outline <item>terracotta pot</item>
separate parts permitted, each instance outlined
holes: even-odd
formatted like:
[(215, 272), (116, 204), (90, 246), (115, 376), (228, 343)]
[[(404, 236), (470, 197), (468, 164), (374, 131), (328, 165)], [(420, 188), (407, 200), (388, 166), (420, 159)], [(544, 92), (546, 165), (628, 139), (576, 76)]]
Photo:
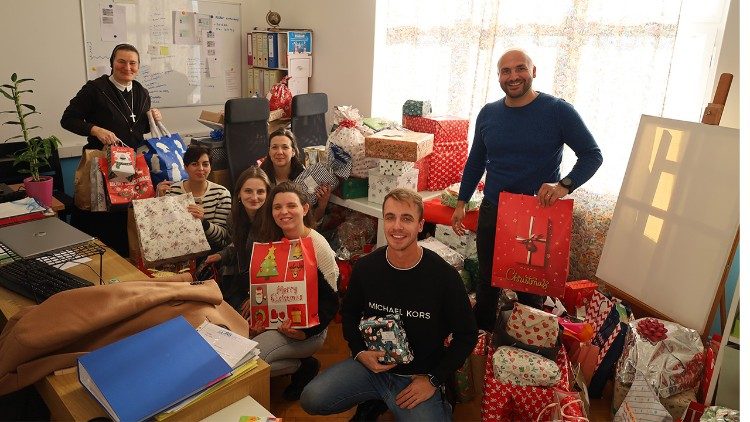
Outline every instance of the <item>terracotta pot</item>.
[(53, 178), (49, 176), (40, 176), (40, 181), (33, 181), (32, 177), (28, 177), (23, 180), (24, 186), (28, 196), (33, 198), (42, 205), (47, 207), (52, 205)]

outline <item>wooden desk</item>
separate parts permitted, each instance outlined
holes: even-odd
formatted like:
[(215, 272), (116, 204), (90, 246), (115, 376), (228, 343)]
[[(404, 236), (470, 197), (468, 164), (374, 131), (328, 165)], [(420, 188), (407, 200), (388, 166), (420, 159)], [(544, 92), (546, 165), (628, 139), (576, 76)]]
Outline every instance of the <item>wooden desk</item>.
[[(61, 203), (58, 199), (53, 196), (52, 198), (52, 202), (51, 207), (53, 211), (58, 212), (59, 212), (65, 209), (65, 207), (63, 203)], [(13, 184), (9, 185), (10, 188), (15, 191), (23, 187), (22, 183), (18, 184)]]
[[(78, 380), (77, 370), (71, 368), (58, 375), (51, 374), (36, 383), (35, 386), (49, 408), (52, 420), (77, 420), (87, 421), (98, 416), (108, 416), (105, 410), (88, 393)], [(270, 366), (259, 358), (259, 365), (211, 394), (171, 415), (167, 420), (198, 420), (208, 416), (229, 405), (249, 395), (259, 402), (264, 408), (270, 408)], [(111, 281), (130, 281), (147, 280), (148, 278), (127, 260), (105, 246), (106, 251), (103, 257), (103, 280), (106, 284)], [(33, 301), (8, 290), (0, 286), (0, 308), (3, 318), (2, 324), (24, 306), (34, 305)], [(98, 274), (90, 268), (99, 269), (99, 256), (95, 255), (87, 264), (92, 268), (82, 265), (78, 265), (66, 271), (98, 284)]]

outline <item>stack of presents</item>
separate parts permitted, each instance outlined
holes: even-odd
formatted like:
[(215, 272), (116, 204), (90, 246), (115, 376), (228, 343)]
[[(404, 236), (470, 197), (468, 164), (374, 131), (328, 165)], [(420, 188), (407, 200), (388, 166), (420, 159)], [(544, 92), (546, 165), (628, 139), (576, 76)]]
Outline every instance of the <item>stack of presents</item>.
[[(635, 319), (626, 303), (601, 291), (597, 282), (569, 277), (571, 268), (577, 269), (582, 261), (599, 261), (590, 241), (604, 243), (585, 229), (575, 231), (587, 234), (574, 236), (573, 199), (558, 200), (552, 207), (542, 208), (535, 197), (501, 193), (491, 280), (492, 285), (501, 289), (496, 328), (491, 332), (480, 332), (476, 348), (450, 383), (458, 403), (480, 398), (483, 421), (588, 421), (590, 399), (601, 399), (606, 384), (611, 381), (615, 387), (611, 413), (616, 421), (663, 420), (699, 421), (702, 415), (733, 414), (731, 410), (703, 407), (716, 347), (704, 346), (697, 331), (669, 321), (652, 318)], [(335, 107), (334, 127), (326, 146), (306, 148), (308, 170), (297, 180), (308, 185), (310, 193), (321, 183), (331, 184), (343, 199), (364, 198), (379, 205), (392, 188), (405, 187), (420, 191), (443, 191), (425, 202), (425, 221), (436, 224), (434, 235), (418, 242), (439, 254), (461, 274), (472, 304), (478, 278), (476, 228), (482, 185), (468, 202), (464, 224), (469, 230), (460, 237), (450, 227), (462, 171), (468, 155), (468, 119), (447, 116), (432, 116), (429, 102), (409, 100), (403, 106), (402, 125), (380, 119), (362, 118), (354, 107)], [(349, 245), (365, 231), (372, 236), (372, 226), (346, 221), (338, 227), (343, 249), (361, 250), (363, 245)], [(546, 296), (544, 309), (536, 309), (517, 302), (516, 291)], [(346, 290), (346, 278), (351, 268), (348, 254), (342, 258), (342, 291)], [(374, 338), (383, 322), (369, 321)]]

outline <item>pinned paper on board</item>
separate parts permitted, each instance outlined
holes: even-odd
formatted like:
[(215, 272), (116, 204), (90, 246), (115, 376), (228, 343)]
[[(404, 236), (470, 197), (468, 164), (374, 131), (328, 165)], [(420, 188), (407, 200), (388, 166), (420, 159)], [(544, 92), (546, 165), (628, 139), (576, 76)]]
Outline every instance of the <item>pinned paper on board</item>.
[(125, 6), (102, 2), (100, 9), (100, 16), (99, 16), (101, 40), (104, 41), (126, 42), (126, 11)]
[(178, 11), (172, 11), (173, 23), (173, 43), (180, 45), (193, 45), (198, 44), (195, 29), (195, 17), (196, 13), (192, 12)]
[(207, 76), (210, 78), (215, 78), (219, 76), (220, 70), (220, 63), (217, 57), (207, 57)]

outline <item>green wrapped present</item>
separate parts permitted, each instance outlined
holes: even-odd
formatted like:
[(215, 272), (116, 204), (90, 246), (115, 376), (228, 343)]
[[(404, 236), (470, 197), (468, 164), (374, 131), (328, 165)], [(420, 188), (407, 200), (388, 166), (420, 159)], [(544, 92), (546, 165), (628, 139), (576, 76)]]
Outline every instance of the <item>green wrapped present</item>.
[(412, 116), (426, 116), (431, 114), (432, 110), (430, 101), (408, 100), (403, 104), (402, 110), (402, 114)]
[(343, 199), (352, 199), (357, 198), (368, 197), (368, 178), (360, 178), (350, 177), (343, 180), (340, 185), (339, 197)]
[(387, 119), (371, 117), (363, 118), (363, 124), (377, 132), (390, 128), (395, 126), (393, 122)]
[(478, 261), (477, 257), (476, 256), (472, 257), (464, 259), (464, 268), (469, 274), (471, 278), (471, 282), (472, 288), (470, 291), (474, 291), (478, 283), (479, 274)]

